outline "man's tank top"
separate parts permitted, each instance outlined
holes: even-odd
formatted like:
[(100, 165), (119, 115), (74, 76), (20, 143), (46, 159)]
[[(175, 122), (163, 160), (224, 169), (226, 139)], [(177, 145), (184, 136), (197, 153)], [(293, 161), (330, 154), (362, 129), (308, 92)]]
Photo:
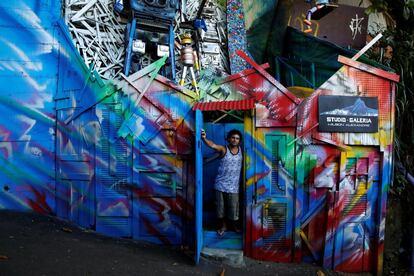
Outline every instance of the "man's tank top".
[(224, 156), (220, 161), (218, 172), (215, 183), (215, 188), (216, 190), (228, 193), (239, 193), (239, 184), (240, 176), (242, 165), (242, 151), (240, 147), (238, 147), (238, 154), (233, 154), (230, 149), (226, 146), (226, 152)]

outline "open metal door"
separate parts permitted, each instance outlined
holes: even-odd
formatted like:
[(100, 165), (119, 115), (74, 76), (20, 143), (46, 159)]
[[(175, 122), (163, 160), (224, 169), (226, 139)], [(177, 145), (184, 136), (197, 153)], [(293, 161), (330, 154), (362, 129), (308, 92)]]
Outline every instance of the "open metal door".
[(198, 264), (200, 260), (200, 256), (203, 243), (203, 225), (202, 227), (203, 213), (202, 209), (203, 201), (203, 195), (202, 191), (203, 183), (203, 159), (201, 145), (202, 145), (201, 136), (201, 131), (203, 123), (203, 116), (201, 110), (196, 110), (195, 119), (195, 137), (196, 135), (195, 144), (196, 177), (195, 186), (195, 263)]

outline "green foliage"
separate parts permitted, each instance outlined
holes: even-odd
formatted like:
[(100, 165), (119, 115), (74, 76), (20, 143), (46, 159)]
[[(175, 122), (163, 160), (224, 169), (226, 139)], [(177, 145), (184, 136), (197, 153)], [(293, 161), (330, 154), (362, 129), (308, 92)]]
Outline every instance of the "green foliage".
[(215, 0), (215, 1), (218, 5), (220, 7), (224, 10), (226, 10), (227, 2), (226, 0)]
[(385, 250), (384, 275), (409, 275), (410, 259), (410, 248), (412, 235), (413, 223), (412, 219), (414, 212), (414, 187), (406, 181), (404, 176), (396, 176), (396, 182), (401, 184), (389, 194), (387, 210), (385, 237)]
[[(397, 29), (396, 29), (388, 35), (388, 43), (393, 49), (394, 54), (390, 65), (395, 69), (400, 76), (400, 82), (398, 85), (398, 90), (396, 100), (396, 114), (397, 118), (396, 123), (396, 137), (399, 141), (397, 151), (398, 159), (406, 166), (411, 166), (411, 168), (406, 168), (412, 172), (414, 171), (412, 166), (412, 158), (414, 155), (414, 120), (413, 116), (414, 112), (414, 80), (413, 76), (414, 58), (414, 32), (411, 33)], [(408, 157), (410, 160), (403, 160)]]
[[(375, 0), (370, 2), (373, 3), (367, 8), (366, 13), (368, 13), (385, 12), (388, 10), (388, 5), (387, 1), (381, 0)], [(363, 1), (361, 0), (360, 2), (360, 6), (361, 5)]]
[(380, 12), (386, 14), (394, 20), (398, 28), (402, 30), (410, 31), (414, 23), (414, 0), (371, 0), (371, 4), (366, 11), (367, 13)]
[[(408, 190), (410, 185), (403, 174), (399, 173), (398, 172), (395, 176), (394, 182), (398, 184), (394, 186), (393, 192), (397, 197), (401, 197), (405, 195), (407, 188)], [(408, 200), (410, 201), (414, 200), (412, 199)]]
[[(413, 74), (414, 64), (414, 30), (411, 25), (414, 21), (414, 0), (373, 0), (371, 5), (368, 10), (370, 12), (382, 12), (386, 13), (394, 19), (396, 26), (383, 33), (384, 37), (381, 41), (380, 47), (372, 50), (369, 57), (392, 67), (400, 77), (396, 98), (395, 106), (396, 110), (396, 136), (395, 145), (397, 158), (407, 169), (412, 175), (414, 171), (414, 107), (414, 78)], [(393, 50), (392, 59), (384, 59), (382, 54), (387, 46), (391, 46)]]
[[(371, 50), (370, 57), (391, 66), (400, 76), (395, 104), (396, 115), (395, 126), (395, 152), (397, 161), (401, 162), (409, 174), (414, 174), (414, 78), (413, 74), (414, 64), (414, 31), (413, 27), (414, 21), (414, 0), (371, 0), (372, 4), (367, 11), (372, 12), (382, 12), (392, 18), (395, 26), (385, 32), (378, 48)], [(389, 205), (387, 215), (385, 258), (385, 274), (405, 275), (409, 266), (409, 254), (413, 227), (413, 220), (408, 218), (414, 217), (414, 186), (406, 180), (406, 175), (396, 169), (395, 174), (394, 185), (391, 189)], [(390, 46), (393, 50), (392, 59), (383, 59), (383, 49)]]

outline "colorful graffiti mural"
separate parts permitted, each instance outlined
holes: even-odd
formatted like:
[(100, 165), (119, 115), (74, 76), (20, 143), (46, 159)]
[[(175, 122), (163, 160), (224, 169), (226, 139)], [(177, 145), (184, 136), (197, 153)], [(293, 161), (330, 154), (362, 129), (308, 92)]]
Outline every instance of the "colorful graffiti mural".
[[(259, 259), (288, 262), (295, 261), (318, 262), (331, 269), (348, 272), (371, 271), (382, 272), (382, 264), (384, 229), (379, 225), (385, 225), (385, 215), (387, 191), (391, 182), (393, 111), (393, 102), (395, 90), (394, 82), (398, 81), (397, 75), (342, 57), (338, 59), (344, 66), (309, 96), (299, 99), (275, 80), (244, 54), (239, 53), (253, 68), (232, 76), (220, 82), (230, 93), (227, 98), (255, 98), (254, 116), (244, 118), (245, 154), (245, 192), (246, 203), (244, 252), (249, 256)], [(318, 131), (318, 98), (324, 95), (374, 97), (378, 98), (379, 112), (378, 116), (379, 124), (378, 133), (324, 133)]]
[(53, 213), (55, 205), (54, 191), (55, 187), (55, 170), (54, 153), (56, 118), (54, 110), (53, 91), (57, 91), (57, 71), (60, 46), (57, 42), (54, 32), (58, 29), (52, 23), (59, 17), (60, 3), (50, 3), (34, 1), (18, 1), (14, 3), (5, 2), (0, 4), (1, 37), (0, 42), (0, 81), (2, 85), (2, 92), (0, 98), (0, 107), (3, 115), (0, 121), (1, 176), (0, 208), (4, 208), (20, 210), (34, 210), (41, 213)]
[(19, 1), (12, 5), (7, 3), (1, 4), (1, 19), (5, 22), (0, 29), (2, 34), (2, 51), (1, 74), (4, 89), (0, 108), (5, 115), (2, 121), (1, 159), (2, 167), (0, 207), (6, 209), (32, 211), (54, 215), (71, 220), (82, 226), (113, 236), (131, 237), (163, 244), (191, 244), (192, 231), (186, 235), (182, 234), (191, 229), (190, 221), (193, 217), (193, 196), (189, 187), (193, 186), (193, 166), (191, 162), (194, 118), (190, 111), (195, 97), (194, 93), (177, 86), (172, 82), (157, 75), (165, 59), (122, 81), (104, 83), (93, 69), (87, 67), (71, 41), (67, 27), (60, 19), (60, 3), (55, 2)]
[[(52, 214), (111, 236), (132, 238), (161, 244), (194, 246), (198, 254), (203, 245), (202, 191), (206, 188), (196, 175), (203, 166), (202, 150), (195, 136), (203, 126), (201, 112), (192, 110), (199, 97), (194, 93), (157, 74), (165, 62), (165, 57), (120, 81), (104, 82), (94, 70), (86, 66), (72, 42), (65, 24), (59, 19), (60, 3), (48, 1), (18, 1), (0, 4), (0, 37), (0, 74), (3, 90), (0, 99), (1, 120), (0, 161), (0, 208)], [(208, 236), (210, 246), (242, 248), (246, 255), (258, 259), (288, 262), (315, 262), (332, 269), (351, 272), (370, 271), (381, 275), (387, 193), (392, 180), (392, 164), (395, 84), (398, 76), (344, 57), (338, 57), (343, 67), (307, 97), (299, 98), (267, 73), (268, 64), (258, 65), (243, 52), (237, 51), (239, 56), (252, 67), (222, 79), (216, 79), (201, 92), (204, 101), (254, 101), (254, 107), (244, 112), (242, 118), (225, 109), (225, 116), (235, 117), (240, 121), (232, 126), (243, 130), (244, 138), (244, 236), (230, 235), (230, 239), (217, 240), (215, 236)], [(318, 132), (318, 98), (328, 96), (378, 97), (378, 133), (352, 133)], [(218, 135), (230, 126), (205, 121), (203, 125)], [(205, 167), (207, 175), (214, 175), (214, 166)]]

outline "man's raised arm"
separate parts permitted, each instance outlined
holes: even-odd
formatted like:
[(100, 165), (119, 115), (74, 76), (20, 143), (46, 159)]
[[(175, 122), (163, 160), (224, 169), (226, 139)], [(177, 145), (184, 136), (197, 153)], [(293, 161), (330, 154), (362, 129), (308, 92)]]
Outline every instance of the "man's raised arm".
[(224, 146), (215, 144), (214, 142), (206, 138), (206, 133), (203, 128), (201, 131), (201, 137), (205, 144), (209, 147), (220, 153), (222, 155), (224, 155), (226, 151), (226, 148)]

